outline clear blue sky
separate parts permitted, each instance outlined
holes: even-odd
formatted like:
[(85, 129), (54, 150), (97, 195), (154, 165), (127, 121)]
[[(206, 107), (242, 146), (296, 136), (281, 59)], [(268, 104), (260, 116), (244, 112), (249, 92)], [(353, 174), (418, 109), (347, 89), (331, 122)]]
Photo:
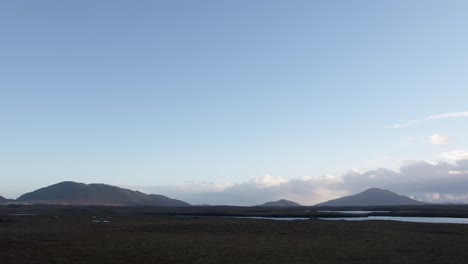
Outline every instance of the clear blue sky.
[[(44, 1), (1, 1), (0, 7), (0, 195), (14, 197), (23, 192), (61, 181), (101, 182), (120, 185), (167, 185), (188, 182), (241, 182), (266, 174), (288, 179), (330, 173), (341, 173), (351, 169), (372, 169), (380, 166), (395, 167), (393, 160), (438, 160), (440, 153), (468, 149), (468, 117), (436, 118), (407, 127), (393, 129), (389, 126), (441, 114), (468, 111), (468, 1), (279, 1), (272, 0), (208, 1)], [(428, 137), (436, 134), (449, 140), (437, 145), (427, 143)]]

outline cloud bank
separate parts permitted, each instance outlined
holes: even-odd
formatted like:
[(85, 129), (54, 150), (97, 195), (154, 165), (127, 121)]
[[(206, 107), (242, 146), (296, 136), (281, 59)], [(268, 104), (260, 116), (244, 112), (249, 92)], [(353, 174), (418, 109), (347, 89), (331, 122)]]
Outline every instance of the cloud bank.
[(468, 151), (461, 149), (459, 150), (457, 150), (441, 153), (439, 156), (444, 159), (449, 160), (468, 160)]
[(193, 204), (234, 205), (255, 205), (283, 198), (295, 201), (305, 205), (311, 205), (331, 199), (360, 192), (368, 188), (377, 187), (389, 189), (400, 194), (406, 195), (419, 200), (431, 202), (468, 202), (468, 152), (459, 151), (451, 154), (467, 158), (450, 163), (444, 162), (433, 163), (422, 161), (414, 161), (406, 162), (398, 171), (394, 171), (382, 168), (365, 172), (350, 171), (341, 175), (333, 175), (311, 176), (301, 178), (289, 179), (267, 175), (248, 181), (240, 183), (186, 183), (181, 185), (159, 186), (140, 186), (139, 190), (150, 193), (159, 193), (187, 201)]
[(387, 126), (389, 128), (401, 128), (413, 126), (421, 123), (433, 120), (441, 119), (454, 118), (464, 117), (468, 117), (468, 111), (464, 111), (466, 112), (455, 112), (442, 114), (434, 115), (429, 116), (424, 118), (411, 120), (401, 124), (398, 124)]

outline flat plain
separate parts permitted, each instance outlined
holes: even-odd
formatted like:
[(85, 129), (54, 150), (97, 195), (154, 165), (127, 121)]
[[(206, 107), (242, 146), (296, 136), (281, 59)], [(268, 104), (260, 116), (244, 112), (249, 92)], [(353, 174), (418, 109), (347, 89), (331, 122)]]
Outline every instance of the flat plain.
[[(426, 264), (435, 263), (468, 263), (468, 225), (452, 224), (409, 223), (389, 221), (342, 221), (306, 220), (284, 221), (224, 217), (224, 215), (270, 215), (279, 216), (318, 215), (313, 210), (221, 207), (166, 208), (148, 207), (31, 206), (0, 206), (0, 264), (53, 263), (271, 263), (400, 263)], [(441, 215), (439, 208), (430, 212)], [(455, 208), (450, 214), (456, 214), (459, 209)]]

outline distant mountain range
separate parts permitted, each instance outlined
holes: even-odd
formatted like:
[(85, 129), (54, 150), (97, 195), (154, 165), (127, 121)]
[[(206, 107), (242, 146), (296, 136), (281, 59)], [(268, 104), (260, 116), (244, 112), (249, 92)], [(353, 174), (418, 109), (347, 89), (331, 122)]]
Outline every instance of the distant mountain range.
[(276, 201), (272, 201), (264, 203), (264, 204), (258, 206), (271, 207), (293, 207), (302, 206), (302, 205), (295, 202), (284, 199), (283, 199)]
[(134, 206), (138, 205), (161, 206), (191, 206), (188, 203), (161, 195), (150, 194), (146, 194), (138, 191), (134, 191), (114, 186), (103, 184), (88, 184), (66, 181), (45, 187), (23, 195), (16, 199), (15, 202), (26, 203), (78, 205), (97, 205), (120, 206)]
[(317, 204), (316, 206), (386, 206), (409, 205), (421, 205), (428, 204), (423, 202), (412, 199), (406, 196), (400, 195), (397, 194), (388, 190), (376, 188), (372, 188), (360, 193), (353, 195), (340, 198)]
[[(9, 203), (36, 204), (88, 205), (117, 206), (136, 206), (140, 205), (155, 206), (190, 206), (190, 204), (180, 200), (172, 199), (163, 195), (149, 194), (104, 184), (86, 184), (69, 181), (65, 181), (24, 194), (15, 200), (5, 198), (0, 195), (0, 203), (4, 204)], [(415, 200), (403, 195), (399, 195), (388, 190), (376, 188), (372, 188), (360, 193), (353, 195), (340, 198), (317, 204), (314, 206), (387, 206), (410, 205), (423, 205), (428, 203)], [(276, 201), (267, 202), (257, 206), (272, 207), (293, 207), (302, 206), (301, 204), (284, 199)]]

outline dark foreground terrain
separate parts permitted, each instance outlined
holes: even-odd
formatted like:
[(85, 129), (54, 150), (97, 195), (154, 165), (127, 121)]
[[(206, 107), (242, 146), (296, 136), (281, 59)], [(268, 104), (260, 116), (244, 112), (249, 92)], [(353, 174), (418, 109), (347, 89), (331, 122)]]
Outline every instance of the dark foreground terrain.
[[(48, 206), (0, 206), (0, 264), (53, 263), (270, 263), (399, 263), (425, 264), (434, 263), (468, 263), (468, 225), (408, 223), (385, 221), (376, 221), (354, 222), (313, 220), (281, 221), (217, 217), (209, 216), (203, 217), (177, 216), (179, 209), (164, 209), (147, 207), (79, 207)], [(186, 213), (208, 210), (213, 213), (216, 209), (180, 209)], [(264, 214), (268, 211), (255, 209)], [(239, 212), (244, 210), (232, 209)]]

